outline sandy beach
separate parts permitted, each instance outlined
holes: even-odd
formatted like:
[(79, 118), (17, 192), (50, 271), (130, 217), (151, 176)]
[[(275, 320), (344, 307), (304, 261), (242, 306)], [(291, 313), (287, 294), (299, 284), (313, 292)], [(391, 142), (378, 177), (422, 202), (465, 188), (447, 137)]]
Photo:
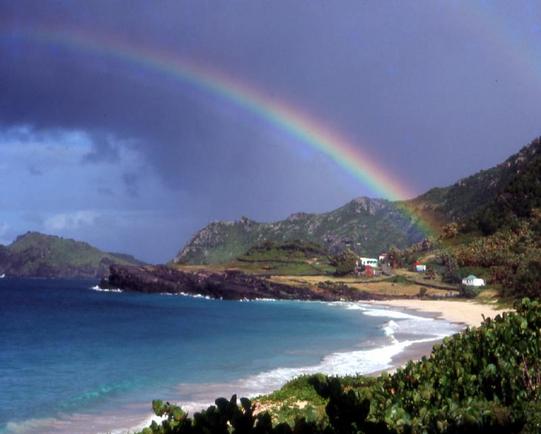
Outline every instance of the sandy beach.
[(466, 326), (475, 327), (479, 326), (483, 320), (483, 316), (486, 318), (492, 318), (510, 309), (499, 309), (492, 305), (477, 303), (473, 301), (459, 300), (461, 301), (439, 300), (405, 299), (394, 299), (396, 300), (378, 301), (374, 301), (373, 304), (383, 305), (387, 306), (414, 310), (420, 312), (428, 313), (437, 317), (454, 323), (463, 324)]
[[(380, 301), (375, 301), (370, 304), (384, 305), (390, 307), (405, 309), (424, 313), (434, 317), (468, 327), (477, 327), (482, 323), (483, 317), (488, 318), (493, 318), (511, 309), (499, 309), (494, 306), (463, 300), (458, 301), (442, 300), (400, 299)], [(392, 358), (392, 367), (386, 371), (391, 372), (404, 365), (410, 360), (415, 361), (419, 360), (424, 356), (428, 357), (431, 354), (433, 346), (441, 342), (441, 339), (436, 341), (419, 343), (413, 344), (401, 353)], [(379, 371), (370, 375), (376, 375), (382, 372)]]

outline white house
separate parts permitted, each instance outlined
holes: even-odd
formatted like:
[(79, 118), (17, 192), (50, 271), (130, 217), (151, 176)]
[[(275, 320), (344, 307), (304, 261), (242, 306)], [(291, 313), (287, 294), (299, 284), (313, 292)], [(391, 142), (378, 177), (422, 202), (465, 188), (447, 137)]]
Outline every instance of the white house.
[(416, 264), (415, 267), (416, 272), (426, 272), (427, 270), (427, 266), (424, 264)]
[(484, 279), (478, 278), (474, 275), (470, 275), (462, 279), (462, 284), (466, 286), (471, 286), (478, 287), (485, 286), (485, 282)]
[(378, 258), (379, 262), (384, 262), (387, 258), (387, 254), (380, 254)]
[(373, 267), (378, 267), (379, 262), (377, 258), (360, 257), (359, 259), (362, 266), (368, 266), (366, 265)]

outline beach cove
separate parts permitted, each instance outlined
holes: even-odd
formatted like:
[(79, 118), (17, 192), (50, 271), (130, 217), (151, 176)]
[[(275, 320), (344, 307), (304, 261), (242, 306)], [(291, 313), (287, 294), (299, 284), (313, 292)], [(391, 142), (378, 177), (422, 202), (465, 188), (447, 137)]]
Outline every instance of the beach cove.
[[(2, 364), (9, 372), (3, 381), (5, 415), (2, 420), (2, 432), (124, 432), (147, 423), (152, 399), (168, 399), (194, 411), (211, 403), (216, 397), (233, 394), (253, 396), (270, 392), (296, 376), (320, 372), (332, 375), (366, 374), (392, 368), (403, 362), (401, 354), (415, 359), (414, 349), (421, 347), (426, 348), (463, 327), (436, 318), (434, 314), (418, 313), (403, 308), (361, 302), (225, 301), (191, 297), (95, 291), (88, 282), (37, 280), (6, 280), (1, 283), (11, 315), (18, 316), (2, 334), (3, 345), (9, 352), (11, 362)], [(7, 406), (35, 406), (32, 420), (13, 418), (14, 411)]]

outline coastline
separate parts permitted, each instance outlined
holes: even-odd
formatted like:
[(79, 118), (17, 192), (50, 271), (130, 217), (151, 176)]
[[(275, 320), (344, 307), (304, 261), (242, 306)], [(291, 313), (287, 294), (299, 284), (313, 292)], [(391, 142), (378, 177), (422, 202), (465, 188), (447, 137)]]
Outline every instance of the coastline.
[(389, 307), (406, 309), (413, 312), (429, 314), (452, 323), (470, 327), (477, 327), (482, 323), (483, 317), (488, 318), (493, 318), (500, 314), (510, 311), (510, 309), (499, 309), (492, 305), (479, 303), (474, 301), (464, 300), (434, 300), (412, 299), (394, 299), (390, 300), (380, 300), (368, 302), (367, 304), (388, 306)]
[[(477, 327), (483, 322), (483, 316), (486, 318), (494, 318), (502, 313), (511, 311), (511, 309), (499, 309), (492, 305), (480, 303), (470, 300), (434, 300), (412, 299), (392, 299), (394, 300), (372, 301), (365, 303), (377, 306), (386, 306), (394, 309), (398, 309), (415, 314), (425, 314), (435, 319), (442, 320), (458, 325), (464, 329), (468, 327)], [(420, 360), (424, 357), (429, 357), (432, 352), (433, 347), (443, 341), (443, 338), (428, 342), (421, 342), (415, 343), (406, 348), (400, 353), (394, 356), (391, 363), (393, 365), (388, 369), (371, 373), (370, 376), (376, 376), (384, 372), (391, 373), (395, 372), (399, 368), (404, 366), (410, 361), (416, 361)]]
[[(472, 300), (434, 300), (412, 299), (392, 299), (394, 300), (373, 301), (366, 303), (377, 306), (385, 306), (398, 309), (415, 314), (419, 313), (428, 315), (435, 319), (442, 320), (458, 325), (463, 328), (472, 327), (477, 327), (483, 322), (483, 316), (486, 318), (494, 318), (502, 313), (511, 311), (511, 309), (498, 309), (497, 307), (487, 304), (479, 303)], [(429, 357), (432, 352), (433, 347), (443, 341), (443, 339), (439, 339), (432, 341), (415, 343), (406, 348), (400, 353), (393, 357), (392, 365), (389, 369), (378, 371), (368, 375), (375, 376), (385, 372), (391, 373), (404, 366), (410, 361), (417, 361), (425, 357)]]
[[(252, 399), (267, 395), (279, 389), (287, 382), (299, 376), (313, 374), (321, 372), (330, 375), (358, 375), (376, 376), (384, 372), (392, 372), (409, 362), (418, 360), (424, 356), (429, 356), (432, 351), (433, 346), (441, 342), (445, 336), (449, 336), (454, 333), (417, 339), (412, 339), (412, 335), (398, 331), (386, 335), (392, 341), (385, 345), (360, 350), (353, 348), (349, 351), (329, 354), (323, 357), (320, 365), (297, 368), (278, 368), (272, 371), (260, 373), (231, 383), (215, 384), (205, 384), (195, 387), (189, 384), (182, 384), (178, 386), (179, 390), (192, 387), (189, 400), (180, 400), (176, 403), (191, 414), (213, 404), (213, 400), (219, 396), (229, 396), (234, 393)], [(460, 327), (453, 332), (460, 332), (465, 324), (463, 322), (451, 321), (442, 314), (431, 309), (423, 310), (414, 308), (408, 305), (404, 306), (388, 305), (385, 301), (375, 300), (374, 301), (346, 302), (324, 302), (328, 304), (337, 306), (341, 305), (348, 309), (363, 311), (363, 306), (379, 312), (375, 316), (387, 316), (381, 312), (386, 311), (389, 318), (388, 324), (410, 318), (423, 319), (428, 322), (433, 321), (442, 324), (450, 324)], [(354, 373), (351, 369), (351, 362), (358, 363), (360, 359), (355, 360), (355, 354), (361, 358), (370, 354), (387, 360), (387, 367), (383, 369), (379, 368), (371, 368), (367, 371)], [(289, 371), (293, 373), (288, 380), (284, 378), (281, 384), (271, 381), (265, 385), (268, 375), (272, 378), (277, 371)], [(332, 360), (349, 365), (349, 369), (342, 366), (337, 370), (329, 367), (335, 363), (328, 364)], [(130, 430), (140, 429), (149, 425), (140, 424)], [(419, 301), (417, 300), (396, 300), (400, 301)], [(147, 421), (153, 420), (148, 416)]]
[[(173, 399), (188, 411), (193, 412), (210, 405), (216, 397), (234, 393), (251, 398), (277, 390), (286, 382), (302, 374), (312, 374), (320, 371), (332, 375), (353, 375), (355, 368), (361, 368), (358, 374), (373, 376), (385, 371), (390, 373), (411, 360), (416, 360), (431, 353), (432, 347), (443, 339), (445, 335), (449, 335), (468, 325), (476, 325), (482, 320), (479, 308), (487, 316), (493, 316), (501, 312), (488, 305), (480, 305), (467, 301), (444, 301), (436, 303), (427, 303), (422, 300), (386, 300), (355, 302), (320, 302), (335, 308), (358, 310), (361, 315), (388, 317), (384, 330), (388, 340), (382, 347), (381, 343), (363, 348), (352, 347), (345, 351), (325, 355), (319, 364), (297, 368), (280, 368), (250, 376), (231, 383), (200, 385), (203, 387), (196, 387), (192, 384), (179, 385), (179, 392), (189, 390), (189, 402)], [(116, 427), (123, 426), (128, 428), (118, 428), (101, 426), (94, 419), (94, 415), (76, 415), (55, 423), (58, 432), (73, 432), (73, 423), (77, 424), (83, 419), (87, 420), (89, 432), (132, 433), (142, 429), (152, 421), (160, 419), (148, 413), (139, 416), (131, 412), (122, 423), (125, 416), (112, 411), (107, 418), (111, 421), (117, 419)], [(454, 332), (438, 335), (437, 330), (425, 331), (424, 322), (430, 327), (442, 327), (454, 323)], [(132, 408), (138, 415), (142, 408), (138, 405), (138, 409)], [(456, 312), (461, 312), (460, 321), (457, 321)], [(423, 323), (421, 327), (419, 321)]]

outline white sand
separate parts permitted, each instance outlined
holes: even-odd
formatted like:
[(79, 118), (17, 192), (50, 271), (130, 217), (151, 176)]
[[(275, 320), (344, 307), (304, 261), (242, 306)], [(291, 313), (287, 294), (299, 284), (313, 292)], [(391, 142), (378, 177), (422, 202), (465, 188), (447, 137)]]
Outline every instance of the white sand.
[(500, 309), (491, 305), (477, 303), (473, 301), (430, 300), (412, 299), (395, 299), (397, 300), (376, 301), (372, 302), (375, 304), (401, 308), (410, 309), (433, 314), (440, 318), (451, 322), (464, 324), (467, 326), (479, 326), (483, 320), (483, 314), (485, 318), (492, 318), (510, 309)]

